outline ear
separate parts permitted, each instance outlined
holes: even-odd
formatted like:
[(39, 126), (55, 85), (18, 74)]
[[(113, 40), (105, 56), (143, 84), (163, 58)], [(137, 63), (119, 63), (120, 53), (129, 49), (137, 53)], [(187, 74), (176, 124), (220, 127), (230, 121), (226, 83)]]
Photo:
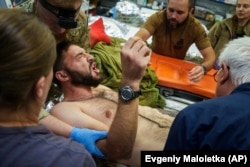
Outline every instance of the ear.
[(219, 81), (221, 83), (219, 84), (224, 84), (229, 78), (229, 70), (227, 64), (223, 63), (221, 64), (222, 72), (221, 70), (222, 75), (221, 73), (222, 76)]
[(195, 10), (193, 6), (191, 9), (190, 7), (189, 13), (193, 15)]
[(63, 82), (68, 80), (69, 79), (68, 75), (65, 71), (61, 70), (59, 72), (58, 70), (55, 74), (55, 76), (59, 81)]
[(35, 91), (38, 98), (42, 98), (43, 97), (45, 92), (44, 93), (45, 89), (44, 91), (45, 87), (45, 82), (46, 80), (44, 76), (42, 76), (37, 82), (35, 87)]

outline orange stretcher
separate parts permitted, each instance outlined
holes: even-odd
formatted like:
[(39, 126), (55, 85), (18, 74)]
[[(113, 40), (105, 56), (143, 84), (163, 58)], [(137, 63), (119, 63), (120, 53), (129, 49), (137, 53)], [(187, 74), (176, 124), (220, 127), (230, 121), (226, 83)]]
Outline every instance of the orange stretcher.
[(208, 98), (212, 98), (215, 97), (215, 93), (216, 83), (213, 78), (213, 76), (216, 71), (217, 70), (212, 69), (205, 75), (201, 81), (196, 83), (189, 81), (188, 77), (188, 73), (196, 64), (188, 61), (182, 60), (177, 59), (166, 56), (164, 56), (154, 53), (152, 53), (151, 58), (151, 62), (150, 67), (155, 70), (156, 74), (158, 77), (158, 85), (164, 87), (172, 88), (184, 91), (204, 97)]

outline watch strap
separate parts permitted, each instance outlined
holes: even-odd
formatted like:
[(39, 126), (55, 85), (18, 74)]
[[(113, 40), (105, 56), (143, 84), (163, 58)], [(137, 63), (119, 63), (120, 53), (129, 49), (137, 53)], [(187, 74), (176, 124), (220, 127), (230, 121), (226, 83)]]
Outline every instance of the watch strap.
[(142, 96), (142, 94), (141, 90), (137, 90), (139, 91), (134, 91), (134, 97), (132, 98), (136, 98), (140, 96), (141, 94)]
[(200, 65), (203, 69), (204, 73), (204, 76), (207, 72), (207, 67), (202, 64)]

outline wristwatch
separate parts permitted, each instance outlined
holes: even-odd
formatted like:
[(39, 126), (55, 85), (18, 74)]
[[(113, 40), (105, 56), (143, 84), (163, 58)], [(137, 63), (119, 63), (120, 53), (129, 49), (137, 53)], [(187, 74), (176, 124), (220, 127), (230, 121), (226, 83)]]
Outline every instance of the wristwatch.
[(202, 65), (199, 65), (203, 68), (204, 74), (204, 76), (207, 72), (207, 69), (205, 65), (204, 67), (203, 63)]
[(141, 90), (135, 91), (129, 86), (126, 86), (119, 89), (119, 95), (121, 96), (122, 100), (127, 101), (129, 101), (140, 96), (141, 94), (142, 96)]

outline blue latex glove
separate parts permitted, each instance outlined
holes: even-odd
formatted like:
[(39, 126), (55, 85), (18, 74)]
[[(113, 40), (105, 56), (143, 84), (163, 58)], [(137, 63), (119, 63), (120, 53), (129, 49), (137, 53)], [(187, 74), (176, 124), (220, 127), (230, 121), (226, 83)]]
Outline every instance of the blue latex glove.
[(92, 154), (99, 157), (104, 158), (104, 156), (103, 154), (96, 145), (96, 141), (107, 137), (108, 132), (106, 131), (102, 131), (92, 130), (85, 128), (78, 128), (74, 127), (71, 132), (70, 137), (74, 140), (84, 145), (87, 150)]

